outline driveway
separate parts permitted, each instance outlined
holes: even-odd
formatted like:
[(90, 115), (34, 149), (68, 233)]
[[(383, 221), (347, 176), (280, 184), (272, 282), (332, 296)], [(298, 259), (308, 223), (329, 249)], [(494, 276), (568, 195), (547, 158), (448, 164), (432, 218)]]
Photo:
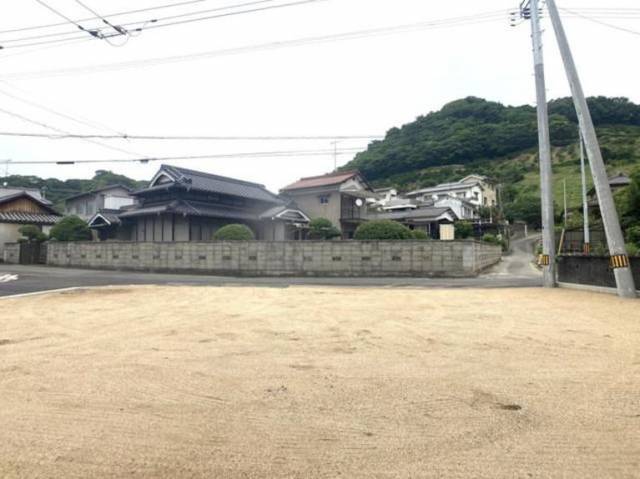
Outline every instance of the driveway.
[(512, 253), (504, 257), (502, 262), (476, 278), (321, 278), (314, 277), (294, 278), (259, 278), (174, 274), (163, 274), (68, 268), (42, 266), (0, 265), (0, 277), (8, 278), (6, 282), (0, 282), (0, 296), (23, 294), (75, 287), (126, 285), (177, 285), (286, 287), (296, 285), (334, 286), (347, 287), (407, 287), (430, 288), (484, 288), (535, 287), (541, 285), (541, 275), (531, 266), (532, 254), (532, 245), (536, 238), (514, 240)]

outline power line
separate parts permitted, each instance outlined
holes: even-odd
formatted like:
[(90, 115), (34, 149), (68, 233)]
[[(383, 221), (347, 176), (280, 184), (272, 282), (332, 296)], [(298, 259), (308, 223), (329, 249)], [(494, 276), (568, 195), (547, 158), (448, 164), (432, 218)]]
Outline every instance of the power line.
[[(119, 131), (113, 129), (103, 124), (83, 118), (72, 116), (23, 97), (10, 93), (0, 89), (0, 94), (1, 94), (20, 102), (47, 112), (57, 116), (71, 121), (81, 125), (89, 127), (93, 129), (100, 129), (109, 131), (119, 136), (125, 136), (125, 134)], [(21, 90), (24, 94), (26, 92), (6, 82), (0, 80), (0, 82), (16, 90)]]
[[(228, 17), (241, 15), (314, 3), (327, 1), (329, 0), (303, 0), (257, 8), (243, 10), (221, 14), (213, 15), (190, 19), (176, 21), (168, 23), (158, 23), (166, 20), (182, 18), (189, 16), (197, 15), (271, 2), (275, 0), (258, 0), (239, 4), (232, 5), (196, 12), (192, 12), (155, 19), (126, 23), (118, 28), (131, 27), (142, 24), (142, 25), (129, 30), (138, 33), (148, 30)], [(35, 46), (66, 41), (70, 39), (55, 38), (51, 38), (56, 37), (76, 35), (76, 32), (59, 32), (48, 34), (4, 40), (0, 45), (0, 49), (21, 48), (29, 46)], [(101, 39), (106, 39), (111, 37), (102, 33), (102, 27), (91, 30), (93, 37)], [(9, 46), (3, 46), (12, 43), (18, 43), (31, 40), (41, 40), (49, 37), (50, 39), (46, 40)], [(83, 38), (83, 36), (76, 36), (71, 39), (78, 39)], [(78, 27), (86, 31), (88, 30)], [(126, 33), (118, 33), (122, 35)]]
[(383, 139), (385, 136), (377, 135), (305, 135), (299, 136), (295, 135), (279, 136), (220, 136), (198, 135), (140, 135), (118, 134), (114, 135), (94, 134), (54, 134), (27, 132), (16, 132), (0, 131), (0, 136), (38, 138), (42, 138), (55, 140), (74, 139), (137, 140), (170, 141), (317, 141), (338, 140), (342, 141), (351, 140), (368, 140)]
[[(178, 7), (188, 5), (206, 2), (207, 0), (190, 0), (185, 1), (138, 9), (125, 11), (115, 12), (106, 14), (107, 17), (115, 17), (158, 10)], [(0, 31), (0, 34), (11, 33), (43, 29), (53, 28), (66, 25), (68, 22), (63, 22), (59, 23), (56, 23), (19, 28)], [(95, 17), (88, 17), (77, 20), (78, 22), (82, 22), (99, 20), (101, 18), (93, 16)]]
[(80, 0), (75, 0), (78, 4), (87, 10), (98, 18), (109, 27), (115, 30), (118, 34), (123, 35), (128, 35), (128, 31), (119, 25), (115, 25), (110, 22), (90, 7)]
[[(1, 108), (0, 107), (0, 112), (10, 116), (35, 125), (63, 134), (69, 134), (69, 132), (36, 120), (34, 120), (23, 115)], [(111, 150), (116, 151), (123, 153), (142, 157), (143, 155), (127, 150), (123, 149), (110, 145), (102, 143), (92, 139), (84, 139), (82, 140)]]
[(36, 0), (36, 2), (47, 9), (52, 12), (56, 15), (64, 19), (68, 22), (75, 26), (80, 30), (87, 33), (96, 38), (101, 38), (99, 31), (95, 30), (87, 29), (77, 22), (46, 3), (42, 0)]
[(228, 153), (224, 154), (216, 153), (212, 154), (167, 156), (161, 157), (109, 159), (102, 160), (98, 159), (80, 160), (64, 160), (60, 161), (50, 160), (16, 161), (11, 161), (11, 165), (27, 165), (48, 164), (65, 165), (84, 164), (107, 163), (145, 163), (163, 161), (181, 161), (205, 159), (255, 158), (280, 158), (306, 156), (345, 155), (349, 155), (362, 150), (357, 148), (345, 148), (336, 151), (332, 149), (322, 150), (288, 150), (276, 151), (254, 152)]
[(205, 58), (209, 58), (247, 53), (255, 51), (265, 51), (311, 44), (319, 44), (337, 41), (343, 41), (367, 38), (377, 36), (421, 31), (427, 29), (444, 28), (474, 25), (502, 20), (509, 10), (499, 10), (474, 15), (393, 26), (353, 31), (327, 35), (309, 37), (251, 45), (240, 47), (165, 57), (159, 57), (143, 60), (135, 60), (116, 63), (40, 71), (22, 72), (7, 75), (0, 78), (7, 79), (35, 79), (48, 77), (122, 70), (197, 60)]
[[(185, 13), (165, 17), (155, 18), (148, 20), (126, 23), (120, 26), (125, 27), (138, 26), (143, 25), (135, 30), (139, 32), (145, 26), (150, 23), (154, 23), (170, 19), (174, 19), (201, 14), (227, 10), (260, 4), (272, 2), (276, 0), (255, 0), (253, 1), (232, 5), (228, 5), (211, 9)], [(77, 36), (77, 31), (67, 31), (65, 32), (56, 32), (3, 40), (0, 42), (3, 46), (13, 43), (18, 43), (33, 40), (39, 40), (48, 38), (76, 36), (68, 40), (80, 39), (84, 39), (84, 36)], [(96, 31), (107, 30), (107, 26), (95, 29)], [(59, 41), (64, 41), (60, 39)]]
[(632, 34), (640, 36), (640, 31), (627, 28), (611, 24), (598, 19), (594, 18), (590, 16), (583, 15), (574, 11), (564, 8), (559, 8), (560, 10), (571, 14), (600, 25), (613, 29)]

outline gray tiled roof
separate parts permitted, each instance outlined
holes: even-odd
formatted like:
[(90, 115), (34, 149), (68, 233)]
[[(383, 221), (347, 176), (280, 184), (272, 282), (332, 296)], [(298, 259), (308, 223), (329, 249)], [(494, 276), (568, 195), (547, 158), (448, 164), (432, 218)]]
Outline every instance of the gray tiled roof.
[(40, 190), (35, 188), (9, 187), (0, 187), (0, 198), (4, 199), (7, 197), (19, 196), (19, 195), (24, 193), (38, 201), (48, 205), (52, 204), (51, 202), (42, 197)]
[(296, 207), (292, 205), (280, 205), (270, 209), (264, 212), (260, 215), (260, 219), (272, 219), (279, 215), (282, 215), (278, 218), (285, 221), (307, 222), (307, 221), (303, 212)]
[(412, 219), (419, 220), (435, 220), (445, 213), (450, 212), (454, 218), (456, 217), (455, 213), (448, 207), (430, 207), (426, 208), (423, 208), (407, 211), (369, 215), (367, 219), (376, 219), (383, 220), (381, 219), (394, 220)]
[(58, 222), (62, 217), (57, 215), (47, 214), (41, 214), (18, 212), (0, 212), (0, 222), (11, 223), (31, 224), (48, 225), (52, 225)]
[[(182, 187), (199, 191), (222, 194), (261, 201), (275, 203), (281, 202), (280, 198), (266, 189), (264, 185), (188, 169), (167, 165), (162, 165), (161, 170), (163, 170), (177, 181), (171, 185), (183, 186)], [(141, 190), (139, 193), (143, 193), (148, 190)], [(153, 192), (153, 188), (148, 189)]]
[(165, 213), (183, 214), (190, 216), (197, 216), (215, 218), (222, 218), (252, 220), (258, 220), (258, 214), (250, 212), (246, 210), (229, 207), (216, 206), (198, 202), (181, 200), (177, 200), (172, 202), (160, 205), (140, 208), (124, 212), (118, 215), (121, 218), (130, 218)]

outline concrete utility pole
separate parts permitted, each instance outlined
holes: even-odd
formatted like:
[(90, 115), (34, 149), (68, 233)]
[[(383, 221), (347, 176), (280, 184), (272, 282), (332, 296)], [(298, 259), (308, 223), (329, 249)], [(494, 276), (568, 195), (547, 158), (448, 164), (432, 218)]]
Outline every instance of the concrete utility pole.
[(569, 82), (593, 177), (601, 212), (611, 258), (611, 265), (614, 270), (617, 285), (618, 295), (627, 298), (636, 298), (636, 291), (622, 232), (609, 183), (607, 174), (593, 122), (578, 74), (576, 66), (555, 0), (547, 0), (550, 17), (553, 25)]
[(564, 227), (566, 230), (567, 226), (567, 214), (568, 216), (567, 198), (566, 179), (563, 179), (563, 198), (564, 210), (563, 217)]
[(587, 192), (586, 171), (584, 142), (580, 131), (580, 154), (581, 170), (582, 192), (583, 211), (584, 223), (584, 239), (583, 252), (585, 255), (589, 255), (591, 250), (590, 241), (590, 231), (589, 212)]
[(521, 7), (521, 13), (524, 18), (531, 18), (533, 49), (537, 98), (537, 108), (540, 170), (541, 182), (541, 202), (543, 237), (543, 253), (538, 261), (543, 268), (543, 287), (552, 288), (556, 287), (555, 236), (552, 167), (551, 149), (544, 63), (539, 5), (539, 0), (530, 0), (527, 7), (525, 2)]

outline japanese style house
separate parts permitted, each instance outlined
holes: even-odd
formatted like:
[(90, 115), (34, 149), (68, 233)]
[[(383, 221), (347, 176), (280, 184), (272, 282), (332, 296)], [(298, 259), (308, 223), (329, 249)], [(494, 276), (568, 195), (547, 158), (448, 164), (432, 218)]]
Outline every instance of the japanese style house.
[(254, 232), (256, 239), (277, 241), (302, 239), (310, 219), (292, 203), (267, 190), (264, 185), (168, 165), (163, 165), (151, 180), (147, 188), (130, 193), (137, 200), (135, 204), (118, 211), (111, 210), (99, 211), (89, 222), (90, 227), (98, 231), (100, 239), (113, 239), (150, 242), (207, 241), (213, 239), (214, 232), (225, 225), (235, 223), (245, 224)]

